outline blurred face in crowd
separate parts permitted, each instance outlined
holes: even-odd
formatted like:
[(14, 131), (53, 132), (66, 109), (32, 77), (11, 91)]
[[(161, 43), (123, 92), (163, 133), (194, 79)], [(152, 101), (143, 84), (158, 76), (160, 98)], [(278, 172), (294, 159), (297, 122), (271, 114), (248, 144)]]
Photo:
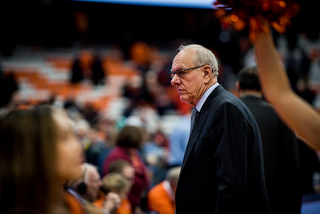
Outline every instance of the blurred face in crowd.
[(135, 171), (134, 167), (130, 166), (126, 166), (123, 168), (122, 175), (130, 182), (131, 186), (134, 182), (135, 175)]
[(57, 154), (57, 173), (59, 180), (63, 181), (78, 177), (80, 177), (82, 173), (81, 165), (83, 161), (82, 154), (82, 148), (80, 143), (74, 133), (72, 126), (71, 121), (63, 111), (56, 110), (53, 116), (58, 126), (58, 131)]
[(98, 198), (98, 194), (99, 190), (102, 185), (102, 182), (100, 176), (98, 172), (94, 167), (91, 167), (87, 169), (86, 176), (86, 182), (85, 182), (87, 186), (85, 196), (86, 196), (88, 200), (92, 201)]
[(130, 191), (131, 186), (129, 189), (129, 187), (119, 192), (119, 195), (121, 199), (122, 200), (128, 197), (128, 194)]
[[(173, 61), (171, 72), (176, 73), (171, 80), (171, 84), (175, 86), (180, 96), (180, 100), (189, 104), (194, 107), (206, 90), (206, 84), (209, 80), (207, 70), (210, 70), (210, 66), (206, 65), (202, 67), (180, 72), (181, 70), (190, 68), (202, 65), (195, 65), (193, 61), (194, 57), (195, 57), (196, 51), (189, 48), (186, 48), (178, 53)], [(180, 73), (181, 75), (180, 77), (176, 74)]]

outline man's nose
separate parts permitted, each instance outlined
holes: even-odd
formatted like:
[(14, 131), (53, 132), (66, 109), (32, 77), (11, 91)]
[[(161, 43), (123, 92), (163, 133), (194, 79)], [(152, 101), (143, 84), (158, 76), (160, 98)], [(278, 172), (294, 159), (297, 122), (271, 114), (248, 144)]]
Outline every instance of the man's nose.
[(174, 85), (175, 85), (179, 84), (180, 80), (178, 76), (178, 75), (175, 74), (171, 80), (171, 84)]

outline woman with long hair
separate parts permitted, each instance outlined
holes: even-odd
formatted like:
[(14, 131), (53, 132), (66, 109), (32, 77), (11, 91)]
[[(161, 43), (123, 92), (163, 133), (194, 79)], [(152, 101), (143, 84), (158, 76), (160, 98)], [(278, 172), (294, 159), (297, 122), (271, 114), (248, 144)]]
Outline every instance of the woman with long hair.
[(1, 213), (6, 213), (13, 214), (24, 213), (41, 214), (82, 212), (82, 208), (77, 205), (76, 201), (63, 193), (62, 184), (67, 180), (81, 175), (82, 151), (81, 145), (73, 133), (71, 121), (62, 110), (49, 107), (38, 107), (33, 109), (23, 110), (14, 110), (8, 113), (0, 122), (0, 207)]

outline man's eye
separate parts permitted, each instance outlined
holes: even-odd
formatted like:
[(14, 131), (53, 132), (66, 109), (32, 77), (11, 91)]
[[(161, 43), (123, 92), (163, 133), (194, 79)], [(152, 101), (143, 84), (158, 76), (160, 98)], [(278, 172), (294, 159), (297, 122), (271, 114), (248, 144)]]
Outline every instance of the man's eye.
[(184, 76), (188, 73), (185, 71), (180, 71), (179, 74), (180, 76)]

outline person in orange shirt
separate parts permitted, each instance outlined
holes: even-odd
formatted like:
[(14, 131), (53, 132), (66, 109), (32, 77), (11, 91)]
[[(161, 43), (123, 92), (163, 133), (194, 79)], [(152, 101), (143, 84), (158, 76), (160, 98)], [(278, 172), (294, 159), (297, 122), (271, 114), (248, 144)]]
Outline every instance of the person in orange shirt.
[(148, 195), (148, 203), (151, 210), (154, 211), (158, 212), (160, 214), (174, 214), (175, 212), (175, 194), (179, 176), (181, 167), (175, 167), (170, 169), (167, 173), (166, 178), (163, 182), (159, 183), (149, 190)]
[(103, 195), (100, 195), (99, 199), (93, 203), (97, 206), (97, 207), (102, 208), (105, 197), (106, 196), (111, 192), (119, 194), (119, 195), (121, 199), (121, 203), (120, 205), (114, 213), (117, 214), (132, 214), (132, 207), (130, 202), (127, 198), (128, 194), (130, 190), (131, 186), (130, 182), (122, 175), (119, 173), (114, 172), (112, 173), (108, 173), (102, 180), (102, 186), (101, 190), (103, 191)]

